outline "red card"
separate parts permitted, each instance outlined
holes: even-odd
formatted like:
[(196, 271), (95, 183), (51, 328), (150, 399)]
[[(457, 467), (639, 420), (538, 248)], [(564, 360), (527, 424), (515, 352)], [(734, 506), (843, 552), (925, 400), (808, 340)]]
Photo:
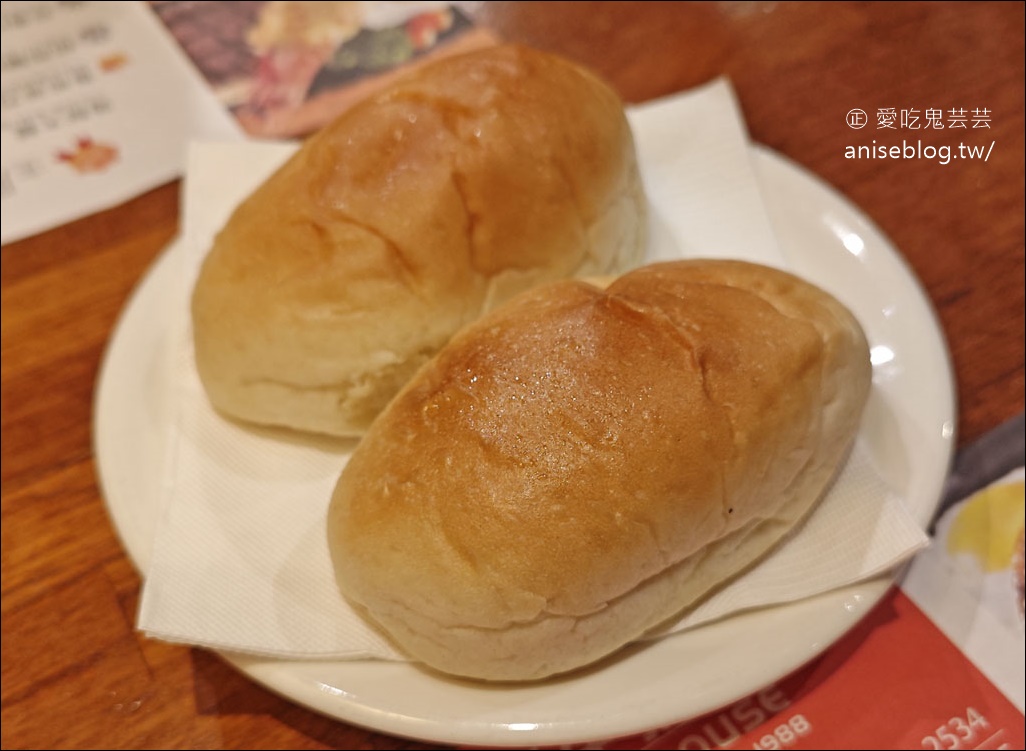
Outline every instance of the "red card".
[(605, 748), (686, 749), (819, 749), (842, 748), (881, 749), (991, 749), (1024, 747), (1024, 716), (906, 595), (895, 587), (857, 627), (814, 662), (783, 680), (720, 711), (663, 731), (653, 739), (651, 734), (608, 744)]

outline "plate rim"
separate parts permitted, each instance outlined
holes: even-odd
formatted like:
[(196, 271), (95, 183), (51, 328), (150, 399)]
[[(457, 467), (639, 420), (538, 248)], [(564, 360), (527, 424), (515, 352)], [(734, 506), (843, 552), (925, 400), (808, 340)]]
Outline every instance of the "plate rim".
[[(781, 611), (810, 607), (815, 610), (819, 601), (845, 595), (856, 604), (851, 618), (824, 635), (818, 648), (776, 673), (776, 677), (741, 689), (728, 698), (719, 697), (696, 709), (667, 712), (661, 717), (622, 723), (614, 730), (609, 721), (597, 727), (581, 721), (551, 723), (528, 728), (510, 727), (521, 723), (488, 722), (466, 726), (441, 724), (438, 719), (401, 716), (380, 707), (339, 700), (334, 687), (321, 683), (311, 691), (291, 684), (302, 681), (289, 666), (323, 664), (272, 660), (210, 649), (242, 673), (271, 692), (322, 715), (378, 732), (428, 743), (483, 744), (498, 747), (584, 743), (622, 738), (688, 721), (748, 696), (812, 661), (865, 618), (896, 581), (892, 573), (790, 604), (758, 612)], [(116, 483), (111, 465), (110, 431), (104, 423), (112, 418), (109, 409), (111, 374), (120, 341), (141, 307), (152, 303), (153, 288), (172, 264), (176, 249), (184, 242), (180, 236), (171, 241), (148, 268), (127, 299), (112, 330), (99, 367), (93, 398), (92, 434), (98, 489), (121, 545), (142, 579), (150, 551), (110, 492)], [(911, 266), (885, 234), (855, 204), (829, 184), (794, 161), (763, 145), (751, 144), (755, 168), (765, 164), (808, 182), (810, 189), (822, 193), (857, 218), (881, 239), (891, 261), (897, 263), (905, 277), (903, 281), (914, 289), (929, 317), (945, 367), (939, 377), (948, 400), (941, 416), (950, 426), (942, 469), (929, 492), (939, 501), (943, 483), (953, 459), (957, 429), (957, 394), (952, 359), (939, 316)], [(375, 663), (370, 669), (401, 673), (412, 666), (403, 663)], [(165, 298), (175, 295), (174, 285), (161, 291)], [(747, 613), (725, 620), (742, 623)], [(723, 623), (715, 623), (701, 628), (723, 627)], [(765, 179), (757, 168), (756, 179)]]

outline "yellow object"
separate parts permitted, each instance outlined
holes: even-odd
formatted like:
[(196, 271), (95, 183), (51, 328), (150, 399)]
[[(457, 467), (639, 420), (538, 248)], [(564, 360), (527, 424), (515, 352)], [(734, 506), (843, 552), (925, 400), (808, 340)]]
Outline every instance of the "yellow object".
[(993, 572), (1010, 567), (1017, 539), (1024, 525), (1024, 483), (1022, 479), (1014, 482), (994, 485), (978, 492), (968, 499), (959, 510), (947, 537), (947, 549), (950, 554), (966, 553), (975, 557), (985, 572)]

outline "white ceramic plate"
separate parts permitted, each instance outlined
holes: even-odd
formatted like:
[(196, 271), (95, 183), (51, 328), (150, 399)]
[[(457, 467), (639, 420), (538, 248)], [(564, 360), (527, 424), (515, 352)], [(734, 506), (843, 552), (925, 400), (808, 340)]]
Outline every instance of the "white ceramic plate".
[[(295, 662), (222, 654), (239, 670), (275, 692), (326, 715), (383, 732), (429, 741), (470, 745), (517, 746), (579, 743), (630, 735), (702, 715), (760, 689), (814, 658), (864, 617), (892, 583), (885, 577), (796, 603), (747, 613), (625, 651), (580, 674), (523, 687), (494, 687), (437, 677), (410, 664), (385, 662)], [(794, 270), (837, 296), (857, 314), (871, 342), (875, 386), (864, 421), (863, 436), (883, 477), (907, 498), (915, 517), (926, 525), (937, 504), (954, 445), (955, 421), (954, 384), (945, 343), (932, 309), (915, 278), (891, 244), (859, 210), (813, 176), (766, 149), (756, 148), (753, 156), (771, 220)], [(177, 245), (172, 245), (151, 269), (126, 306), (108, 348), (96, 391), (94, 438), (101, 486), (114, 524), (129, 555), (142, 572), (148, 567), (156, 518), (169, 393), (168, 362), (170, 322), (182, 303), (176, 277)]]

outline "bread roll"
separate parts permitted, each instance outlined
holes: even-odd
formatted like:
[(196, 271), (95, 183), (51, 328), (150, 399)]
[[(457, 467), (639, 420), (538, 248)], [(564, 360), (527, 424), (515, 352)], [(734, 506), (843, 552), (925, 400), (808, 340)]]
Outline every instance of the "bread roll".
[(681, 261), (643, 267), (619, 278), (604, 290), (574, 279), (528, 291), (463, 330), (419, 372), (374, 423), (342, 472), (329, 506), (328, 541), (340, 590), (415, 659), (446, 673), (492, 680), (534, 680), (589, 664), (641, 636), (760, 558), (813, 507), (843, 461), (856, 432), (872, 379), (867, 344), (857, 320), (832, 296), (790, 274), (742, 261)]
[(645, 246), (646, 210), (631, 132), (619, 96), (594, 75), (567, 60), (518, 46), (497, 46), (429, 64), (346, 113), (309, 140), (296, 154), (239, 206), (217, 237), (203, 265), (191, 297), (196, 366), (211, 403), (222, 412), (242, 420), (338, 435), (359, 435), (400, 386), (459, 328), (507, 297), (539, 282), (579, 275), (618, 273), (639, 263)]

